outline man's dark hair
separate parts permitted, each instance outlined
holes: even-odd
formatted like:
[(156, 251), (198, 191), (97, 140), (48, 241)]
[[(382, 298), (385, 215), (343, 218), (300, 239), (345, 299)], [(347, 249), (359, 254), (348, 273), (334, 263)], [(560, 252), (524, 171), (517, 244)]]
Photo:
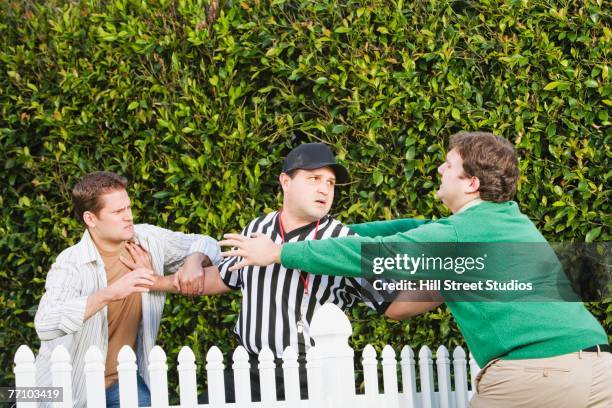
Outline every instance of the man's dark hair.
[(97, 215), (103, 206), (101, 198), (102, 195), (113, 191), (126, 189), (127, 185), (127, 179), (112, 172), (102, 171), (98, 171), (86, 175), (79, 180), (73, 188), (71, 192), (75, 214), (77, 218), (80, 222), (84, 223), (83, 216), (84, 212), (89, 211)]
[(450, 137), (449, 151), (456, 148), (463, 161), (463, 168), (468, 177), (477, 177), (480, 182), (480, 198), (487, 201), (500, 202), (511, 200), (516, 192), (519, 174), (517, 153), (513, 145), (505, 139), (488, 132), (461, 132)]

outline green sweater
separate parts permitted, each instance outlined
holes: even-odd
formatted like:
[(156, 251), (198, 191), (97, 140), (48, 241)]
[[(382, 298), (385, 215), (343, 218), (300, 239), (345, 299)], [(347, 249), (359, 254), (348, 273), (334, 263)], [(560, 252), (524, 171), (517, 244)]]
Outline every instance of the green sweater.
[[(435, 221), (413, 220), (401, 220), (360, 224), (350, 226), (359, 236), (284, 244), (280, 261), (288, 268), (302, 269), (314, 274), (324, 274), (333, 271), (334, 275), (355, 277), (362, 275), (361, 264), (361, 243), (431, 242), (546, 243), (545, 239), (530, 220), (521, 212), (515, 202), (494, 203), (483, 202), (451, 216)], [(587, 347), (608, 342), (606, 333), (599, 323), (580, 302), (452, 302), (447, 303), (476, 361), (482, 368), (494, 358), (515, 359), (542, 358), (571, 353)]]

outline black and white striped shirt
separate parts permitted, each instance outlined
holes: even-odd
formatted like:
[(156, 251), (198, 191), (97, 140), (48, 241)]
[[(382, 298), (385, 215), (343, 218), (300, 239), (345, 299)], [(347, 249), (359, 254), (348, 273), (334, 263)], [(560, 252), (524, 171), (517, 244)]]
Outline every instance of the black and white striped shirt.
[[(233, 289), (242, 289), (242, 304), (235, 330), (241, 344), (249, 353), (256, 354), (265, 346), (269, 347), (277, 357), (281, 357), (285, 348), (290, 345), (302, 356), (313, 343), (309, 328), (314, 313), (321, 305), (330, 302), (344, 310), (350, 307), (363, 296), (369, 297), (362, 299), (367, 305), (383, 314), (388, 304), (384, 303), (382, 297), (376, 299), (370, 298), (377, 292), (364, 288), (360, 289), (361, 285), (369, 285), (366, 281), (359, 279), (320, 275), (311, 275), (296, 269), (288, 269), (277, 263), (265, 267), (251, 266), (229, 273), (228, 268), (241, 259), (240, 257), (228, 257), (219, 266), (221, 277), (227, 286)], [(352, 231), (338, 221), (329, 216), (320, 219), (318, 229), (315, 222), (285, 233), (285, 242), (294, 242), (315, 239), (315, 230), (318, 239), (355, 235)], [(251, 221), (242, 232), (246, 237), (255, 232), (263, 233), (279, 244), (283, 242), (279, 221), (279, 212), (275, 211)], [(303, 279), (308, 277), (308, 290), (305, 294)]]

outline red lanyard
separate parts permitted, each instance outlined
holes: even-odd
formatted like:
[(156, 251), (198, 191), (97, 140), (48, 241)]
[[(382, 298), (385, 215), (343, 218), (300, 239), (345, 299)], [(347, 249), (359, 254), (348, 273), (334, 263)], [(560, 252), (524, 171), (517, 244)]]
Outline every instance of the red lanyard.
[[(309, 281), (310, 273), (307, 273), (305, 278), (301, 272), (300, 274), (300, 278), (304, 286), (304, 294), (308, 294)], [(278, 215), (279, 225), (281, 236), (282, 242), (284, 245), (285, 241), (284, 228), (282, 224), (281, 214), (282, 216), (282, 210), (280, 210)], [(318, 229), (320, 220), (317, 220), (315, 227), (314, 239), (316, 240), (317, 238)]]

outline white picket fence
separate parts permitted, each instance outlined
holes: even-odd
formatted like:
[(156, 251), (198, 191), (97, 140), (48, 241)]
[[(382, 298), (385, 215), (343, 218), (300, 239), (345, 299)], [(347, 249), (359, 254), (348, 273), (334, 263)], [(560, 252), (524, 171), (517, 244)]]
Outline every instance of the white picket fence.
[[(297, 354), (291, 347), (287, 348), (283, 355), (283, 369), (285, 389), (285, 401), (276, 401), (275, 367), (273, 353), (267, 348), (259, 354), (259, 364), (261, 387), (261, 402), (251, 402), (249, 360), (246, 350), (239, 346), (233, 354), (233, 371), (236, 394), (236, 403), (225, 403), (223, 354), (214, 345), (208, 352), (206, 358), (209, 404), (197, 404), (195, 356), (189, 347), (183, 347), (178, 356), (180, 407), (240, 408), (245, 407), (276, 408), (340, 408), (344, 407), (461, 408), (468, 407), (478, 367), (470, 355), (469, 362), (472, 388), (468, 388), (468, 364), (465, 351), (459, 346), (452, 352), (452, 367), (454, 374), (454, 388), (451, 384), (451, 363), (449, 351), (443, 345), (438, 348), (435, 355), (437, 384), (435, 389), (432, 351), (425, 345), (418, 352), (418, 366), (420, 377), (420, 388), (417, 392), (415, 353), (408, 345), (401, 350), (399, 365), (402, 382), (401, 393), (398, 386), (398, 363), (395, 351), (388, 345), (382, 349), (383, 393), (379, 392), (378, 372), (379, 364), (375, 350), (370, 344), (365, 347), (362, 354), (365, 394), (355, 394), (354, 351), (347, 343), (353, 330), (345, 314), (334, 305), (326, 304), (315, 314), (310, 330), (316, 344), (307, 353), (308, 400), (300, 400), (300, 393)], [(105, 408), (104, 365), (105, 361), (99, 349), (92, 347), (85, 356), (86, 395), (88, 408)], [(136, 357), (131, 348), (124, 346), (118, 355), (118, 370), (121, 408), (138, 407)], [(160, 346), (151, 349), (149, 368), (152, 408), (169, 408), (166, 355)], [(72, 391), (70, 354), (60, 345), (53, 351), (51, 372), (54, 386), (63, 388), (64, 401), (55, 405), (59, 408), (72, 407)], [(23, 345), (16, 351), (14, 372), (17, 387), (35, 386), (35, 373), (34, 356), (29, 347)], [(33, 407), (33, 403), (17, 403), (17, 408)]]

